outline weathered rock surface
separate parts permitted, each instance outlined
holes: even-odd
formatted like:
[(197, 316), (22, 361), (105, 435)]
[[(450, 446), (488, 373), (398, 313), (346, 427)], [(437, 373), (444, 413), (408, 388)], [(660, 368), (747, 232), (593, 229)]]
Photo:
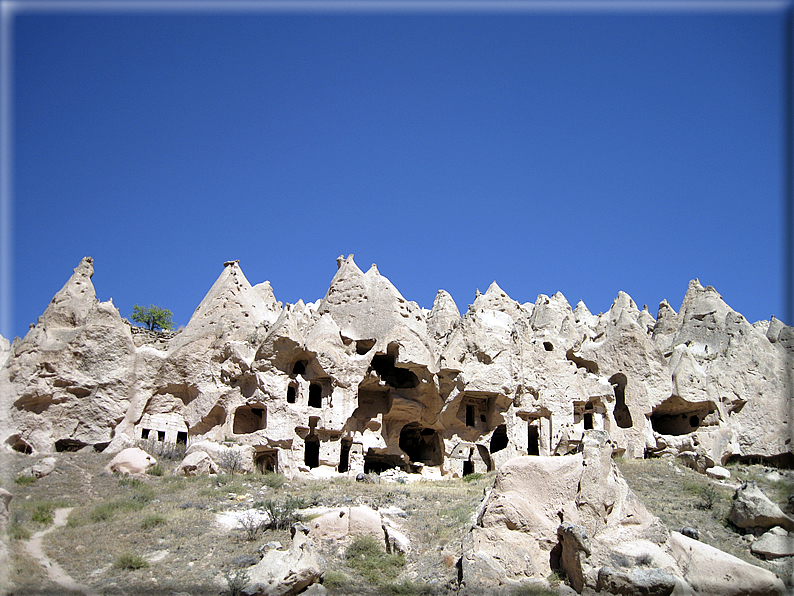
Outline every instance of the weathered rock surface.
[(775, 527), (762, 535), (755, 541), (751, 544), (751, 551), (755, 554), (767, 558), (776, 558), (794, 556), (794, 533), (791, 533), (780, 527)]
[(323, 572), (317, 559), (311, 542), (307, 538), (308, 529), (299, 524), (295, 524), (292, 529), (293, 535), (291, 546), (288, 550), (269, 550), (258, 564), (248, 570), (251, 582), (242, 589), (242, 593), (246, 596), (285, 596), (299, 593), (320, 579)]
[(556, 457), (523, 457), (510, 460), (500, 470), (477, 523), (469, 535), (460, 564), (464, 589), (476, 591), (546, 577), (555, 569), (564, 572), (571, 586), (578, 592), (605, 590), (613, 594), (774, 594), (785, 594), (784, 583), (772, 573), (739, 560), (713, 548), (669, 530), (650, 514), (630, 490), (611, 459), (613, 448), (607, 434), (602, 431), (587, 431), (581, 453)]
[(141, 449), (139, 448), (127, 448), (118, 453), (109, 463), (104, 470), (109, 473), (136, 474), (143, 474), (147, 471), (149, 467), (156, 465), (156, 459)]
[(25, 468), (21, 473), (21, 475), (28, 476), (33, 476), (37, 478), (45, 477), (54, 471), (58, 460), (54, 457), (45, 457), (40, 460), (28, 468)]
[(174, 469), (174, 475), (189, 476), (194, 476), (210, 474), (218, 474), (219, 468), (208, 454), (203, 451), (196, 451), (185, 456), (181, 463)]
[(739, 528), (771, 528), (779, 525), (788, 531), (794, 531), (794, 519), (786, 515), (776, 504), (771, 501), (754, 482), (745, 482), (734, 494), (730, 512), (730, 521)]
[[(98, 302), (91, 280), (93, 261), (87, 256), (23, 340), (0, 341), (0, 441), (9, 448), (37, 455), (89, 446), (117, 452), (141, 439), (166, 443), (218, 443), (231, 439), (244, 449), (245, 468), (326, 476), (398, 469), (432, 478), (493, 470), (518, 455), (548, 456), (580, 450), (585, 430), (608, 430), (615, 450), (636, 458), (649, 453), (678, 455), (702, 472), (733, 457), (763, 457), (774, 462), (793, 458), (784, 381), (791, 370), (794, 331), (777, 320), (753, 326), (728, 306), (714, 289), (691, 281), (679, 313), (663, 301), (655, 318), (621, 291), (606, 314), (593, 315), (581, 301), (573, 309), (562, 294), (540, 295), (534, 303), (518, 304), (494, 282), (462, 315), (449, 294), (440, 290), (430, 312), (405, 298), (374, 266), (362, 273), (351, 257), (341, 258), (325, 298), (316, 302), (281, 305), (268, 282), (251, 286), (236, 261), (229, 260), (182, 332), (152, 336), (135, 333), (110, 302)], [(222, 467), (216, 447), (206, 447), (207, 453)]]
[(683, 573), (683, 577), (697, 594), (705, 596), (723, 596), (736, 595), (757, 596), (787, 593), (783, 583), (774, 573), (748, 563), (701, 542), (686, 537), (676, 532), (671, 532), (669, 542), (670, 553)]

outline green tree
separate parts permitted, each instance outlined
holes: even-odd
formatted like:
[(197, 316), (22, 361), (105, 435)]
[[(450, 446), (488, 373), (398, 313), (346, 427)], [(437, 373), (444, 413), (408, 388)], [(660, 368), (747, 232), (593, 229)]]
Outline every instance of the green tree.
[(131, 316), (131, 320), (146, 327), (150, 330), (165, 330), (173, 328), (172, 318), (173, 314), (170, 310), (151, 305), (148, 307), (142, 307), (137, 304), (133, 306), (133, 313)]

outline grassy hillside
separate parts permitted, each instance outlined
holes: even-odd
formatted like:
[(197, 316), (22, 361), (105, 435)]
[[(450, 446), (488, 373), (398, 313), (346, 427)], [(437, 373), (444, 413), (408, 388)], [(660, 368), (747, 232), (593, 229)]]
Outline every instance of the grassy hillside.
[[(14, 595), (56, 594), (65, 593), (49, 581), (42, 567), (25, 552), (25, 540), (51, 524), (55, 508), (72, 507), (67, 523), (44, 537), (45, 552), (79, 582), (91, 586), (97, 593), (126, 595), (186, 593), (197, 596), (232, 593), (236, 582), (242, 582), (245, 568), (259, 559), (259, 548), (269, 542), (290, 543), (288, 529), (228, 528), (216, 522), (216, 514), (269, 506), (287, 517), (297, 509), (311, 512), (311, 508), (362, 505), (387, 511), (411, 542), (412, 550), (407, 555), (384, 558), (370, 545), (358, 542), (353, 549), (330, 540), (318, 548), (328, 570), (323, 583), (330, 594), (443, 594), (457, 576), (456, 564), (461, 544), (485, 490), (493, 484), (493, 474), (459, 481), (358, 483), (350, 479), (314, 480), (259, 474), (188, 478), (173, 477), (170, 472), (178, 462), (161, 458), (160, 474), (136, 478), (107, 475), (101, 471), (111, 457), (96, 453), (60, 453), (55, 472), (34, 482), (19, 474), (35, 460), (16, 454), (7, 456), (3, 487), (12, 492), (10, 538)], [(749, 561), (777, 571), (773, 563), (758, 560), (749, 553), (749, 546), (726, 520), (732, 491), (680, 465), (659, 460), (618, 462), (629, 483), (653, 513), (675, 531), (686, 525), (699, 528), (702, 540)], [(770, 497), (784, 504), (793, 487), (790, 479), (768, 480), (761, 466), (732, 467), (735, 476), (756, 478)], [(511, 593), (540, 593), (525, 588)]]

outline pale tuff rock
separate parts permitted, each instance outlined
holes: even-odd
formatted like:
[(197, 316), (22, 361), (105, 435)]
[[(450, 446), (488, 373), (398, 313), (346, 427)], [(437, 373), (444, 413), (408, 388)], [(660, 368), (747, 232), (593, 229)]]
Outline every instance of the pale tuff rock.
[(9, 424), (2, 429), (4, 443), (22, 451), (51, 452), (56, 449), (69, 450), (91, 444), (96, 445), (109, 443), (114, 428), (124, 417), (135, 381), (135, 349), (128, 326), (124, 324), (112, 302), (98, 302), (90, 278), (93, 273), (92, 259), (86, 256), (75, 270), (73, 276), (56, 295), (36, 324), (22, 340), (14, 343), (13, 352), (5, 367), (8, 389), (1, 392), (9, 402), (9, 407), (0, 418), (9, 420)]
[(690, 283), (679, 314), (675, 314), (665, 303), (661, 304), (653, 336), (655, 343), (664, 354), (672, 373), (673, 389), (671, 399), (654, 410), (651, 420), (657, 435), (682, 435), (692, 433), (714, 463), (723, 463), (733, 455), (776, 457), (790, 452), (789, 411), (787, 405), (788, 391), (785, 383), (791, 369), (791, 361), (786, 359), (786, 352), (778, 338), (792, 328), (769, 324), (777, 344), (770, 343), (769, 335), (751, 325), (739, 314), (732, 310), (712, 287), (703, 287), (696, 279)]
[(683, 573), (683, 578), (699, 596), (751, 596), (782, 595), (787, 593), (783, 581), (771, 572), (753, 565), (704, 543), (687, 537), (677, 532), (671, 532), (668, 543), (669, 552)]
[(457, 306), (450, 294), (443, 290), (439, 290), (434, 301), (432, 309), (427, 317), (427, 322), (428, 332), (431, 338), (437, 343), (442, 344), (452, 331), (458, 324), (460, 320), (460, 313)]
[(247, 596), (283, 596), (300, 593), (312, 584), (320, 580), (323, 573), (314, 551), (312, 543), (306, 536), (308, 530), (301, 524), (294, 524), (292, 528), (293, 539), (289, 549), (285, 550), (268, 550), (259, 563), (247, 570), (251, 582), (243, 588), (241, 593)]
[(464, 589), (475, 592), (546, 577), (554, 570), (565, 573), (571, 586), (579, 593), (593, 593), (601, 589), (614, 594), (785, 594), (783, 582), (772, 573), (666, 529), (635, 497), (611, 459), (612, 447), (607, 434), (601, 431), (587, 431), (582, 453), (557, 457), (519, 457), (505, 463), (500, 470), (477, 524), (466, 540), (460, 565)]
[(734, 494), (730, 515), (730, 521), (739, 528), (769, 528), (780, 526), (788, 531), (794, 532), (794, 519), (785, 514), (780, 508), (767, 497), (754, 482), (745, 482)]
[(149, 467), (156, 465), (156, 459), (141, 449), (139, 448), (127, 448), (118, 453), (110, 462), (104, 470), (109, 473), (138, 474), (143, 474), (147, 471)]
[(794, 533), (788, 532), (784, 529), (780, 527), (775, 527), (760, 536), (757, 540), (753, 542), (750, 548), (751, 552), (759, 556), (769, 559), (794, 556)]
[(581, 301), (573, 310), (563, 294), (540, 295), (534, 303), (519, 304), (494, 282), (462, 315), (449, 294), (440, 290), (430, 312), (405, 299), (375, 266), (362, 273), (351, 256), (343, 257), (322, 301), (281, 305), (267, 282), (252, 287), (236, 261), (228, 261), (183, 330), (170, 338), (133, 342), (130, 328), (110, 302), (98, 302), (91, 282), (92, 260), (86, 257), (26, 337), (9, 347), (0, 341), (7, 362), (0, 370), (0, 441), (17, 451), (41, 453), (92, 446), (116, 452), (142, 439), (166, 444), (234, 441), (246, 450), (246, 466), (285, 473), (352, 474), (398, 469), (433, 477), (491, 471), (517, 455), (549, 456), (581, 449), (585, 430), (608, 430), (615, 449), (635, 458), (650, 452), (682, 456), (702, 470), (735, 456), (763, 456), (773, 461), (791, 458), (785, 388), (794, 341), (794, 330), (775, 320), (755, 328), (727, 306), (716, 291), (691, 282), (679, 314), (663, 301), (656, 320), (621, 291), (607, 313), (594, 316)]
[(185, 456), (183, 460), (174, 471), (172, 475), (179, 476), (196, 476), (210, 474), (217, 474), (220, 470), (210, 456), (206, 452), (200, 451), (196, 451)]

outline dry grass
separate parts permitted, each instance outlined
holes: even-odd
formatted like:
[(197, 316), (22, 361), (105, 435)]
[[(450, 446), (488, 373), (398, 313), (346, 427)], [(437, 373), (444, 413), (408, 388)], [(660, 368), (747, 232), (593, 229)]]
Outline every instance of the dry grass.
[[(163, 475), (125, 478), (102, 473), (110, 456), (94, 453), (59, 453), (56, 471), (32, 484), (16, 484), (13, 479), (32, 459), (19, 454), (9, 457), (3, 486), (14, 494), (11, 506), (13, 538), (10, 542), (14, 594), (60, 594), (48, 581), (42, 569), (25, 553), (23, 539), (47, 526), (49, 516), (56, 507), (73, 506), (67, 525), (51, 532), (45, 539), (45, 549), (75, 580), (91, 586), (96, 592), (128, 595), (188, 592), (193, 596), (217, 595), (230, 589), (226, 578), (237, 577), (264, 542), (290, 543), (289, 530), (271, 528), (258, 531), (255, 540), (249, 541), (244, 528), (227, 529), (216, 522), (215, 513), (232, 510), (242, 511), (267, 502), (326, 507), (366, 505), (376, 509), (397, 508), (403, 512), (392, 516), (414, 547), (403, 559), (397, 575), (375, 582), (345, 558), (346, 545), (327, 540), (317, 548), (328, 570), (324, 582), (329, 594), (396, 594), (413, 595), (448, 594), (444, 586), (458, 574), (454, 565), (484, 491), (493, 484), (493, 473), (480, 478), (410, 483), (358, 483), (351, 479), (313, 480), (260, 474), (189, 478), (171, 477), (176, 461), (162, 461)], [(699, 528), (702, 540), (760, 566), (772, 566), (751, 556), (746, 543), (725, 521), (733, 490), (676, 464), (652, 461), (624, 461), (619, 463), (630, 485), (652, 512), (677, 531), (687, 524)], [(785, 481), (766, 481), (750, 465), (734, 468), (734, 475), (756, 478), (770, 497), (785, 503), (791, 488)], [(149, 566), (118, 564), (129, 554), (142, 558)], [(516, 593), (547, 593), (532, 585)]]
[(751, 554), (748, 543), (742, 539), (742, 531), (732, 525), (728, 519), (733, 495), (742, 480), (753, 480), (764, 490), (765, 494), (783, 508), (787, 501), (788, 495), (794, 492), (794, 484), (785, 477), (779, 481), (771, 481), (766, 478), (766, 467), (758, 465), (730, 465), (732, 477), (728, 482), (715, 481), (670, 459), (665, 458), (645, 460), (619, 460), (618, 464), (629, 485), (648, 509), (672, 530), (679, 531), (685, 526), (697, 528), (700, 534), (699, 540), (755, 565), (780, 573), (782, 570), (777, 562), (761, 560)]

